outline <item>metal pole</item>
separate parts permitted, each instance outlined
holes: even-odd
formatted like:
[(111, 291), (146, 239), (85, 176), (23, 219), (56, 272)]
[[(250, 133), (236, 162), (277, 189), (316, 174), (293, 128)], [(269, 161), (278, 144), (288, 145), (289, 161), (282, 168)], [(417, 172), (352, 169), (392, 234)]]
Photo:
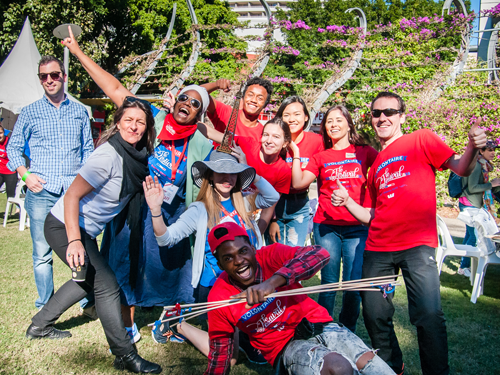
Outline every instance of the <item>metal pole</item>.
[(482, 30), (472, 31), (472, 33), (490, 32), (491, 31), (500, 31), (500, 28), (493, 28), (491, 29), (486, 29)]
[(66, 94), (68, 92), (68, 88), (69, 70), (69, 49), (66, 47), (64, 47), (64, 67), (67, 78), (65, 82), (64, 83), (64, 90)]
[(479, 69), (472, 69), (464, 70), (464, 72), (468, 72), (481, 71), (500, 71), (500, 68), (483, 68)]

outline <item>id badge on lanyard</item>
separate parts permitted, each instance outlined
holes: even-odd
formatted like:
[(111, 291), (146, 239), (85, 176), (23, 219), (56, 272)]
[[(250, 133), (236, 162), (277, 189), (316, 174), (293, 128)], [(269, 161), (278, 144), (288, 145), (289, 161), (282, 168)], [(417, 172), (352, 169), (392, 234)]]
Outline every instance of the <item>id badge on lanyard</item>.
[(170, 151), (172, 156), (171, 173), (171, 182), (165, 183), (163, 187), (164, 195), (163, 201), (168, 204), (171, 204), (177, 193), (180, 188), (174, 184), (178, 168), (184, 158), (187, 145), (187, 137), (184, 140), (183, 150), (177, 162), (175, 160), (175, 144), (173, 140)]

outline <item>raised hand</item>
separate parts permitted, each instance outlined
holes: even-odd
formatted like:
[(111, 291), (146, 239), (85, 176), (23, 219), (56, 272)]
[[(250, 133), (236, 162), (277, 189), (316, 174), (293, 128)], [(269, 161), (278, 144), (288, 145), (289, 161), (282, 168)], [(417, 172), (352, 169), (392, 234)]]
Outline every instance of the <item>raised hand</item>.
[(216, 81), (216, 86), (217, 84), (218, 89), (222, 90), (225, 92), (229, 92), (231, 87), (231, 83), (229, 80), (225, 79), (220, 79)]
[(487, 139), (484, 129), (478, 128), (481, 123), (481, 118), (478, 118), (473, 125), (469, 131), (468, 135), (469, 141), (472, 146), (477, 149), (480, 149), (486, 147), (486, 143)]
[(151, 176), (147, 176), (143, 183), (143, 187), (146, 201), (151, 211), (152, 215), (156, 215), (161, 214), (161, 207), (163, 203), (164, 195), (163, 189), (156, 176), (155, 175), (154, 180)]
[(173, 112), (173, 108), (175, 103), (175, 99), (174, 95), (170, 92), (167, 93), (168, 97), (163, 99), (163, 107), (167, 109), (171, 112)]
[(70, 36), (61, 41), (61, 42), (64, 46), (68, 48), (72, 54), (76, 54), (80, 49), (78, 43), (75, 38), (71, 28), (72, 27), (68, 26), (69, 35)]
[(342, 184), (339, 179), (336, 179), (337, 183), (338, 189), (334, 190), (331, 196), (331, 201), (333, 205), (337, 207), (346, 205), (350, 197), (348, 192)]

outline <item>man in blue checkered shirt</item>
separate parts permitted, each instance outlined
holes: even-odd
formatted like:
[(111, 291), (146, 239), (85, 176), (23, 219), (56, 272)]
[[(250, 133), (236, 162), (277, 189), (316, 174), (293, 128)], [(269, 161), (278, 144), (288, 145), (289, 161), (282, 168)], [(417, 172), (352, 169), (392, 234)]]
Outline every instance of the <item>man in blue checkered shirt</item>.
[[(52, 251), (44, 238), (44, 223), (47, 215), (54, 204), (63, 194), (73, 181), (78, 171), (88, 158), (93, 150), (93, 145), (88, 114), (84, 106), (69, 100), (64, 91), (64, 83), (67, 78), (63, 63), (53, 56), (43, 56), (39, 62), (38, 75), (45, 94), (41, 99), (23, 108), (15, 125), (7, 150), (9, 161), (7, 167), (12, 171), (16, 170), (25, 182), (28, 188), (25, 200), (25, 206), (30, 219), (30, 229), (33, 245), (33, 262), (35, 281), (39, 296), (35, 303), (36, 307), (41, 309), (54, 293), (52, 265)], [(29, 145), (31, 162), (30, 171), (26, 169), (23, 154), (26, 141)]]

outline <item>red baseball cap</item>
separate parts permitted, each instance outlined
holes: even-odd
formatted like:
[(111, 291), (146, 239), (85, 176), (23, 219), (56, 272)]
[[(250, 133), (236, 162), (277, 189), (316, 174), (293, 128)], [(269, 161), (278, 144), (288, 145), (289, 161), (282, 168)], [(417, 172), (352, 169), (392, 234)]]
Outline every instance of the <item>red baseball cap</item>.
[(211, 251), (214, 256), (216, 253), (217, 247), (221, 245), (224, 241), (234, 241), (236, 237), (240, 236), (244, 236), (249, 237), (247, 231), (239, 225), (234, 222), (225, 222), (213, 227), (208, 236), (208, 240)]

